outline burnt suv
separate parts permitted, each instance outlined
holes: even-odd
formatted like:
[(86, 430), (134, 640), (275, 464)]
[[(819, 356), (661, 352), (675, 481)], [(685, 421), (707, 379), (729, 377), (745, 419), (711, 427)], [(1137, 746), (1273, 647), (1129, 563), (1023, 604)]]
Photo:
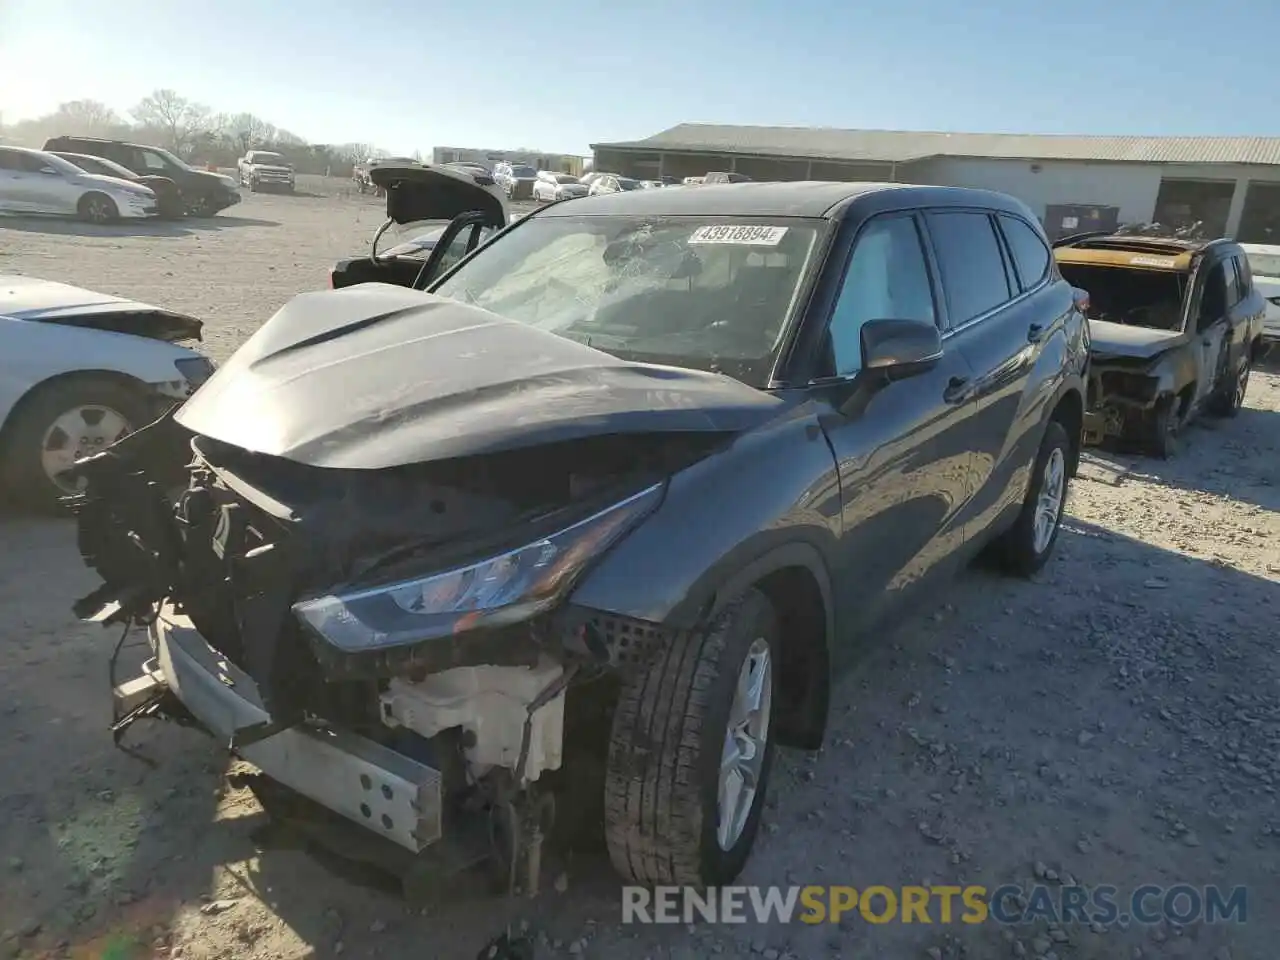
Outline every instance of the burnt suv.
[(99, 138), (60, 136), (47, 140), (43, 149), (48, 152), (81, 154), (107, 159), (124, 167), (140, 177), (163, 177), (173, 182), (180, 201), (179, 207), (186, 215), (198, 217), (211, 216), (242, 201), (237, 181), (231, 177), (194, 168), (170, 152), (159, 147)]
[(818, 749), (826, 727), (832, 675), (862, 636), (893, 623), (935, 593), (938, 583), (981, 550), (1022, 576), (1042, 568), (1052, 553), (1079, 450), (1087, 353), (1086, 323), (1034, 217), (1022, 203), (997, 193), (949, 188), (847, 183), (732, 184), (706, 191), (638, 191), (546, 205), (439, 270), (455, 237), (504, 226), (501, 201), (466, 178), (378, 169), (392, 221), (411, 222), (464, 206), (407, 287), (374, 282), (298, 296), (267, 321), (183, 407), (77, 467), (87, 486), (75, 503), (82, 553), (105, 582), (76, 606), (81, 616), (146, 625), (154, 659), (115, 692), (122, 728), (138, 716), (162, 713), (206, 727), (263, 773), (253, 781), (269, 812), (289, 810), (332, 840), (340, 823), (400, 870), (446, 871), (485, 853), (531, 885), (558, 788), (589, 782), (594, 759), (569, 720), (593, 695), (605, 703), (602, 799), (608, 848), (617, 870), (638, 882), (716, 884), (736, 876), (753, 846), (775, 746)]
[(1266, 300), (1254, 286), (1247, 254), (1231, 239), (1196, 239), (1167, 232), (1157, 225), (1139, 225), (1120, 232), (1090, 233), (1063, 238), (1055, 244), (1055, 257), (1061, 274), (1076, 287), (1087, 291), (1092, 356), (1088, 389), (1085, 436), (1088, 443), (1115, 441), (1136, 445), (1164, 459), (1177, 451), (1183, 428), (1202, 412), (1233, 418), (1243, 406), (1252, 365), (1262, 354)]

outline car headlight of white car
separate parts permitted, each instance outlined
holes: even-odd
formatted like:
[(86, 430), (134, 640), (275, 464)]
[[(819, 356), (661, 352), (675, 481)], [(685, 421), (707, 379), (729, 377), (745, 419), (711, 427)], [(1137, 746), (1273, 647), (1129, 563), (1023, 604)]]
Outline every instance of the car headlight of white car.
[(215, 370), (215, 365), (211, 359), (202, 355), (179, 358), (174, 360), (174, 364), (183, 378), (191, 387), (193, 391), (199, 387), (211, 377)]
[(505, 553), (445, 571), (371, 587), (336, 592), (298, 602), (291, 607), (299, 620), (327, 642), (346, 652), (369, 651), (414, 644), (484, 627), (495, 627), (523, 621), (554, 606), (567, 594), (587, 564), (614, 544), (658, 506), (665, 488), (660, 482), (562, 530)]

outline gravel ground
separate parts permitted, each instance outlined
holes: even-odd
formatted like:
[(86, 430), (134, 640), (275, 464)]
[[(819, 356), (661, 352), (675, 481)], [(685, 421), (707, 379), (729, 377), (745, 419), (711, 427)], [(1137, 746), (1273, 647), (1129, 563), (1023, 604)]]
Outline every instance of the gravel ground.
[[(0, 955), (123, 958), (472, 957), (506, 921), (528, 920), (540, 934), (540, 953), (633, 960), (758, 955), (764, 958), (986, 957), (1274, 959), (1279, 925), (1280, 678), (1275, 624), (1280, 598), (1280, 374), (1259, 371), (1239, 419), (1196, 427), (1175, 462), (1091, 457), (1077, 483), (1056, 558), (1034, 582), (1015, 582), (971, 570), (916, 621), (870, 645), (836, 690), (827, 747), (818, 755), (785, 754), (776, 768), (765, 827), (743, 884), (983, 884), (1079, 881), (1131, 890), (1142, 883), (1247, 886), (1246, 924), (1006, 928), (934, 923), (625, 927), (619, 923), (619, 889), (597, 845), (555, 855), (543, 896), (514, 905), (461, 890), (424, 908), (410, 908), (376, 886), (328, 871), (302, 851), (254, 844), (261, 817), (249, 795), (227, 784), (225, 754), (197, 733), (160, 725), (136, 726), (130, 740), (156, 767), (111, 749), (106, 664), (114, 636), (72, 621), (67, 605), (94, 583), (78, 561), (69, 524), (12, 517), (0, 522), (0, 601), (11, 625), (0, 647), (0, 851)], [(104, 228), (11, 221), (0, 224), (0, 273), (27, 273), (176, 307), (207, 320), (208, 352), (224, 360), (258, 323), (295, 293), (324, 285), (330, 260), (363, 249), (380, 218), (377, 203), (316, 184), (297, 197), (250, 196), (232, 212), (203, 223)]]

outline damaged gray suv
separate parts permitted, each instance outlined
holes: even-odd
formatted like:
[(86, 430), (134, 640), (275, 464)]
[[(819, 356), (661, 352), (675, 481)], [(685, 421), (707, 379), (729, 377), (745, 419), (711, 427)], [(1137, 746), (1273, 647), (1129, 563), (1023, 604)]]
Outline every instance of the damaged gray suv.
[(775, 747), (820, 747), (834, 672), (861, 637), (892, 624), (980, 550), (1025, 576), (1051, 556), (1079, 451), (1088, 339), (1075, 291), (1061, 279), (1037, 220), (1019, 201), (991, 192), (891, 184), (753, 183), (626, 193), (550, 205), (476, 245), (486, 230), (505, 227), (500, 201), (454, 170), (378, 168), (392, 221), (452, 218), (427, 262), (372, 282), (298, 296), (264, 324), (184, 406), (75, 468), (88, 482), (75, 503), (82, 553), (105, 582), (76, 608), (84, 618), (146, 626), (153, 658), (116, 692), (119, 731), (140, 716), (163, 716), (206, 728), (263, 772), (254, 786), (266, 805), (359, 837), (405, 871), (444, 872), (493, 853), (517, 887), (532, 888), (558, 785), (594, 769), (566, 729), (566, 704), (592, 690), (610, 690), (602, 792), (607, 845), (617, 870), (639, 883), (725, 884), (743, 868), (755, 838)]

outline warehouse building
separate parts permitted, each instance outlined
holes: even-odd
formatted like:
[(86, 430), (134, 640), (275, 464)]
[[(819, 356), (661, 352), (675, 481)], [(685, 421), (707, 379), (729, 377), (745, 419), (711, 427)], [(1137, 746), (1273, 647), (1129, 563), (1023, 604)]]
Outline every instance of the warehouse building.
[(640, 141), (593, 144), (595, 169), (641, 178), (700, 176), (710, 171), (738, 172), (756, 180), (827, 180), (929, 183), (999, 190), (1022, 199), (1039, 215), (1052, 236), (1151, 220), (1176, 227), (1201, 220), (1207, 232), (1248, 242), (1280, 243), (1280, 138), (1244, 137), (1133, 137), (946, 133), (682, 124)]

